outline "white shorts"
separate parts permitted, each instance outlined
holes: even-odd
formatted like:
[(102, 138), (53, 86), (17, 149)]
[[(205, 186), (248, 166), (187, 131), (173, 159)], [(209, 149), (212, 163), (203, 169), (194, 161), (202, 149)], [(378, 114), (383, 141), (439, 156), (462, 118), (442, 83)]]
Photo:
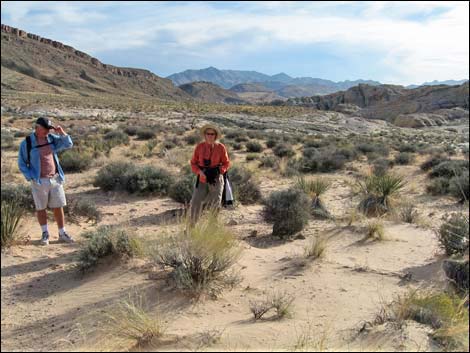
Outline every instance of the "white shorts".
[(63, 187), (63, 183), (58, 175), (54, 177), (50, 178), (41, 178), (41, 184), (36, 183), (35, 181), (31, 181), (32, 191), (33, 197), (35, 204), (36, 210), (43, 210), (47, 208), (60, 208), (66, 206), (66, 200), (64, 191)]

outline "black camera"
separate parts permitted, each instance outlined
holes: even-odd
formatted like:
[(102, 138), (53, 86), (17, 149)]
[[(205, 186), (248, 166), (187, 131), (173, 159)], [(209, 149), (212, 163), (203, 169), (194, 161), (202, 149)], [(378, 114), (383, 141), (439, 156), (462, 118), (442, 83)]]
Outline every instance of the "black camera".
[(204, 159), (203, 162), (204, 162), (204, 166), (206, 167), (210, 167), (211, 161), (210, 159)]

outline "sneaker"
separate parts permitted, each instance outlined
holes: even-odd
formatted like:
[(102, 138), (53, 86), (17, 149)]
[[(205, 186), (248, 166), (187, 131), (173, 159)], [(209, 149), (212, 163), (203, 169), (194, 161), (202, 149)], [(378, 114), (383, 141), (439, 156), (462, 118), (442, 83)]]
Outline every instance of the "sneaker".
[(49, 234), (48, 232), (44, 232), (42, 233), (41, 242), (40, 240), (41, 244), (42, 245), (49, 245)]
[(59, 234), (59, 241), (67, 243), (72, 243), (74, 242), (73, 238), (69, 236), (65, 231), (63, 234)]

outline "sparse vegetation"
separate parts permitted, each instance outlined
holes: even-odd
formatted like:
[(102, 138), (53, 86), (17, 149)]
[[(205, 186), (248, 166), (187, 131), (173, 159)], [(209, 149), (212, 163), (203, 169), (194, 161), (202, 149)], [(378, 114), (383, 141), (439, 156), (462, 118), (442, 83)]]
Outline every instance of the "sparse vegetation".
[(441, 226), (438, 231), (438, 239), (442, 247), (445, 251), (447, 255), (459, 254), (463, 254), (468, 251), (469, 245), (469, 219), (468, 214), (461, 214), (455, 213), (445, 222)]
[(305, 258), (314, 260), (319, 259), (323, 257), (326, 249), (327, 247), (327, 239), (321, 236), (320, 236), (313, 238), (309, 243), (304, 249), (305, 254)]
[(92, 155), (86, 151), (81, 151), (78, 149), (70, 149), (72, 150), (67, 150), (60, 154), (60, 164), (64, 172), (81, 172), (90, 168), (92, 161)]
[(230, 181), (234, 194), (235, 200), (244, 204), (251, 204), (259, 202), (261, 199), (261, 191), (257, 180), (249, 170), (240, 166), (232, 166), (228, 172)]
[(24, 215), (24, 210), (21, 205), (10, 201), (4, 201), (2, 198), (1, 205), (1, 248), (3, 249), (12, 245), (19, 240), (18, 237), (18, 228), (22, 219)]
[(252, 301), (249, 302), (250, 310), (254, 317), (254, 320), (259, 320), (268, 312), (272, 309), (276, 310), (275, 318), (280, 319), (291, 315), (291, 310), (292, 304), (295, 298), (294, 296), (289, 294), (286, 292), (277, 291), (273, 291), (272, 293), (267, 294), (265, 299), (262, 300)]
[(302, 230), (308, 222), (310, 206), (310, 202), (307, 196), (304, 192), (297, 189), (287, 189), (289, 190), (277, 191), (272, 193), (265, 202), (264, 214), (267, 221), (273, 223), (273, 235), (282, 237), (283, 238), (288, 237)]
[(246, 146), (247, 152), (254, 152), (259, 153), (257, 152), (262, 152), (263, 148), (263, 146), (258, 142), (254, 141), (250, 141), (246, 143)]
[(400, 192), (405, 185), (403, 177), (390, 174), (386, 174), (382, 175), (372, 175), (366, 178), (365, 182), (359, 182), (363, 198), (359, 205), (359, 209), (368, 216), (375, 215), (375, 216), (384, 214), (392, 209), (392, 198)]
[(136, 237), (129, 234), (126, 230), (110, 226), (102, 226), (93, 231), (86, 232), (82, 236), (87, 239), (87, 241), (80, 251), (78, 257), (78, 267), (81, 272), (86, 272), (97, 266), (99, 260), (109, 256), (121, 257), (134, 257), (140, 255), (143, 251), (141, 243)]
[(189, 220), (184, 220), (177, 232), (168, 236), (166, 240), (155, 243), (151, 248), (149, 256), (156, 264), (174, 269), (171, 275), (178, 288), (188, 291), (198, 296), (205, 292), (215, 296), (226, 286), (234, 284), (234, 276), (229, 274), (228, 270), (237, 262), (241, 251), (233, 234), (217, 218), (215, 213), (207, 212), (193, 227), (188, 224)]
[(362, 240), (376, 240), (381, 241), (386, 239), (385, 236), (385, 232), (384, 227), (382, 222), (378, 220), (368, 222), (366, 227), (366, 231), (365, 238)]

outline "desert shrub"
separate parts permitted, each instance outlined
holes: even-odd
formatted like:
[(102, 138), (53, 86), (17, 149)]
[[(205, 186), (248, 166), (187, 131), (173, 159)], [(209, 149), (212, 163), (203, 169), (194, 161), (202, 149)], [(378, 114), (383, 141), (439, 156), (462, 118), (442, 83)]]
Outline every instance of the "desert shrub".
[(266, 146), (269, 148), (272, 148), (276, 146), (278, 142), (278, 140), (273, 138), (269, 138), (266, 142)]
[(164, 169), (152, 166), (145, 166), (136, 168), (127, 174), (127, 178), (126, 191), (133, 193), (138, 193), (142, 194), (147, 193), (155, 193), (161, 195), (166, 195), (172, 182), (172, 176)]
[(60, 154), (60, 164), (64, 172), (80, 172), (89, 169), (91, 166), (92, 160), (92, 156), (90, 153), (76, 149), (71, 149), (65, 151)]
[(10, 131), (2, 129), (1, 132), (1, 149), (9, 149), (13, 147), (14, 147), (14, 137), (12, 133)]
[(395, 158), (394, 162), (399, 165), (407, 165), (413, 162), (414, 158), (414, 155), (408, 152), (400, 152)]
[(356, 148), (358, 151), (364, 154), (370, 158), (372, 156), (381, 156), (386, 157), (389, 155), (389, 151), (388, 147), (382, 144), (376, 143), (362, 143), (358, 145), (357, 144)]
[(275, 318), (280, 319), (289, 316), (291, 311), (292, 304), (295, 298), (294, 296), (285, 292), (278, 291), (274, 291), (271, 293), (267, 294), (265, 298), (261, 300), (255, 300), (257, 301), (250, 300), (249, 305), (250, 310), (253, 315), (255, 320), (259, 320), (268, 312), (272, 309), (276, 310)]
[(163, 141), (162, 146), (165, 150), (169, 150), (175, 148), (177, 145), (173, 142), (175, 141), (169, 140), (165, 141)]
[(33, 201), (31, 186), (22, 184), (18, 185), (8, 184), (1, 184), (1, 200), (18, 205), (23, 209), (30, 211), (35, 211), (34, 199)]
[(247, 152), (260, 152), (263, 150), (263, 146), (258, 142), (254, 141), (249, 141), (251, 142), (247, 142), (246, 145)]
[(468, 309), (465, 304), (465, 299), (461, 299), (457, 295), (449, 293), (424, 290), (414, 290), (403, 295), (399, 296), (384, 310), (385, 320), (397, 322), (401, 327), (408, 320), (413, 320), (422, 324), (429, 325), (433, 330), (431, 337), (444, 346), (444, 351), (468, 351), (468, 332), (469, 318)]
[(190, 134), (185, 136), (184, 139), (186, 143), (192, 145), (196, 144), (201, 141), (201, 137), (199, 133), (198, 132), (194, 132)]
[(169, 197), (175, 201), (180, 203), (187, 204), (191, 201), (192, 196), (195, 185), (195, 177), (190, 174), (185, 174), (176, 181), (169, 189)]
[(110, 256), (121, 258), (132, 257), (142, 254), (143, 249), (141, 243), (133, 236), (129, 235), (126, 230), (110, 226), (102, 226), (93, 231), (89, 231), (81, 235), (88, 240), (80, 250), (78, 256), (78, 267), (81, 272), (85, 272), (90, 270), (97, 265), (100, 259)]
[(372, 166), (372, 168), (373, 174), (378, 175), (383, 175), (388, 173), (389, 171), (393, 166), (393, 162), (387, 159), (379, 159), (375, 160)]
[(1, 203), (1, 248), (3, 249), (12, 245), (18, 240), (18, 228), (23, 217), (25, 212), (24, 208), (20, 205), (14, 202), (2, 200)]
[(147, 345), (164, 334), (165, 326), (163, 320), (159, 315), (155, 317), (153, 312), (151, 316), (147, 311), (150, 310), (149, 305), (145, 302), (140, 294), (135, 298), (131, 297), (127, 300), (120, 301), (114, 309), (106, 315), (109, 325), (107, 329), (110, 335), (120, 338), (124, 338), (134, 340), (139, 347)]
[(464, 295), (468, 293), (470, 286), (469, 259), (460, 258), (452, 258), (444, 260), (442, 267), (447, 278), (456, 290), (456, 292)]
[(386, 174), (384, 175), (372, 175), (366, 178), (365, 182), (359, 182), (359, 186), (363, 194), (363, 197), (358, 207), (360, 211), (369, 216), (372, 215), (381, 215), (389, 211), (393, 208), (391, 202), (391, 198), (398, 194), (405, 185), (403, 177), (390, 174)]
[(281, 144), (277, 144), (273, 149), (273, 152), (276, 156), (281, 158), (284, 157), (291, 157), (295, 155), (295, 153), (293, 149), (292, 150), (292, 146), (284, 143), (279, 143)]
[(415, 153), (417, 150), (417, 146), (413, 144), (407, 143), (403, 143), (405, 144), (399, 144), (396, 148), (399, 152), (404, 153), (402, 152), (409, 153)]
[(135, 126), (128, 126), (126, 127), (125, 127), (123, 131), (128, 135), (131, 136), (135, 136), (137, 133), (138, 128)]
[(434, 155), (429, 158), (420, 165), (421, 170), (425, 171), (429, 171), (430, 170), (441, 163), (449, 161), (449, 158), (445, 156), (441, 155)]
[(271, 168), (275, 167), (279, 160), (277, 157), (273, 156), (263, 155), (260, 159), (259, 167), (266, 168)]
[(303, 150), (303, 156), (300, 162), (301, 166), (301, 171), (306, 173), (325, 172), (330, 172), (342, 169), (347, 161), (346, 157), (342, 154), (341, 154), (336, 150), (326, 149), (322, 149), (308, 148)]
[(25, 137), (31, 134), (31, 131), (27, 130), (19, 130), (21, 131), (17, 131), (14, 133), (14, 137), (16, 138)]
[(310, 201), (306, 194), (302, 191), (297, 189), (289, 189), (287, 190), (273, 192), (265, 202), (264, 213), (265, 219), (269, 222), (274, 223), (273, 228), (273, 235), (283, 237), (281, 238), (287, 237), (302, 230), (308, 222), (310, 206)]
[(120, 130), (112, 130), (108, 132), (103, 136), (104, 140), (108, 141), (113, 147), (116, 146), (123, 144), (129, 144), (129, 136), (124, 132)]
[(229, 284), (233, 284), (233, 277), (228, 274), (229, 268), (237, 262), (241, 251), (234, 236), (229, 229), (223, 225), (214, 212), (209, 212), (201, 217), (195, 225), (189, 226), (184, 222), (180, 229), (170, 234), (167, 239), (150, 246), (149, 257), (157, 264), (164, 267), (169, 267), (173, 269), (172, 276), (178, 288), (189, 291), (197, 295), (207, 292), (211, 294), (216, 295)]
[(300, 173), (301, 163), (300, 165), (300, 160), (292, 158), (283, 157), (283, 158), (277, 160), (276, 170), (284, 177), (288, 177), (288, 178), (299, 174)]
[(469, 172), (465, 170), (461, 175), (452, 177), (449, 183), (449, 193), (456, 198), (461, 202), (467, 201), (470, 199)]
[(67, 206), (64, 207), (64, 212), (68, 219), (78, 221), (79, 217), (83, 217), (87, 219), (87, 221), (93, 221), (95, 224), (100, 221), (102, 216), (100, 211), (98, 209), (95, 202), (89, 199), (77, 198), (72, 198), (68, 197), (67, 202)]
[(260, 156), (256, 153), (248, 153), (246, 156), (246, 161), (250, 161), (257, 160), (259, 157)]
[(468, 250), (469, 246), (469, 219), (468, 215), (455, 213), (447, 221), (442, 224), (438, 231), (438, 239), (441, 246), (445, 251), (447, 255), (460, 254), (464, 253)]
[(433, 179), (430, 184), (426, 187), (427, 192), (433, 195), (445, 195), (449, 193), (450, 184), (450, 180), (448, 178), (444, 177), (440, 177)]
[(228, 170), (229, 178), (233, 191), (235, 199), (243, 204), (251, 204), (256, 203), (260, 201), (262, 196), (258, 181), (254, 178), (252, 173), (248, 170), (240, 166), (234, 166)]
[(311, 179), (307, 179), (303, 177), (299, 177), (296, 182), (295, 187), (303, 192), (310, 197), (311, 201), (311, 211), (313, 215), (324, 218), (330, 218), (331, 214), (329, 213), (320, 197), (329, 189), (331, 185), (331, 181), (321, 178)]
[(113, 162), (101, 168), (95, 178), (93, 185), (100, 188), (105, 191), (126, 191), (130, 193), (139, 193), (143, 194), (150, 193), (155, 193), (161, 195), (166, 195), (172, 182), (172, 176), (166, 170), (151, 166), (144, 166), (136, 167), (132, 164), (127, 162)]
[(136, 132), (137, 138), (141, 140), (148, 140), (152, 139), (156, 137), (156, 133), (155, 130), (149, 127), (139, 127)]
[(414, 205), (410, 203), (407, 203), (402, 205), (398, 211), (398, 213), (400, 220), (406, 223), (416, 223), (418, 219), (418, 213), (416, 209), (415, 205)]
[(100, 188), (105, 191), (118, 190), (127, 190), (127, 183), (128, 173), (135, 169), (135, 165), (131, 163), (127, 162), (113, 162), (101, 168), (98, 172), (93, 183), (94, 186)]
[(433, 167), (429, 175), (431, 178), (442, 177), (452, 178), (452, 177), (460, 175), (465, 171), (469, 170), (469, 160), (451, 160), (449, 161), (445, 161)]

